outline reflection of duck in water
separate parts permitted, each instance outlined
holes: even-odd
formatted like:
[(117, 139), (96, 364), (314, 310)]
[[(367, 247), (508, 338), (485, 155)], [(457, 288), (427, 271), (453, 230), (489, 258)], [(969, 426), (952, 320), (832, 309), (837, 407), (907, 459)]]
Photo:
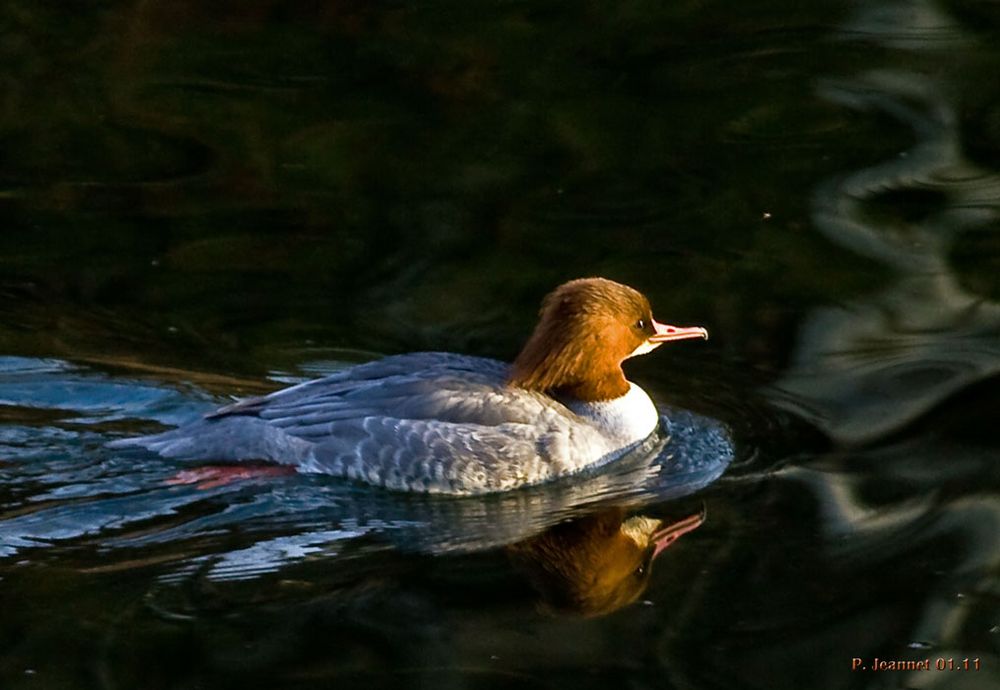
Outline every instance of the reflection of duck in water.
[[(504, 549), (506, 556), (495, 552), (482, 559), (399, 559), (389, 550), (359, 548), (351, 557), (321, 558), (316, 552), (264, 586), (248, 584), (243, 571), (232, 586), (206, 579), (206, 568), (194, 569), (180, 580), (160, 581), (144, 598), (145, 607), (131, 606), (117, 619), (120, 635), (107, 646), (108, 671), (119, 674), (167, 643), (174, 658), (193, 659), (193, 663), (169, 665), (180, 674), (170, 687), (217, 686), (219, 677), (231, 677), (235, 669), (269, 687), (342, 686), (357, 678), (370, 679), (368, 685), (394, 687), (412, 680), (430, 687), (502, 687), (525, 685), (524, 663), (534, 655), (551, 671), (559, 661), (563, 645), (546, 638), (526, 642), (522, 635), (561, 631), (588, 639), (596, 631), (558, 624), (554, 628), (534, 615), (541, 590), (544, 614), (591, 618), (609, 614), (637, 600), (650, 582), (650, 563), (671, 541), (702, 524), (704, 513), (696, 513), (676, 522), (628, 516), (624, 507), (612, 507), (560, 524)], [(143, 669), (136, 667), (128, 680), (142, 679)], [(160, 618), (163, 623), (151, 624), (149, 616)], [(573, 646), (573, 655), (589, 653)], [(499, 638), (482, 631), (501, 631)], [(119, 687), (135, 686), (123, 679)]]
[(652, 563), (661, 552), (683, 535), (699, 527), (705, 519), (704, 510), (673, 522), (642, 516), (627, 517), (623, 509), (610, 509), (552, 527), (544, 533), (507, 547), (511, 559), (526, 571), (547, 606), (558, 612), (595, 616), (608, 614), (633, 602), (644, 592), (649, 580)]
[(625, 378), (621, 365), (626, 358), (650, 352), (664, 342), (692, 338), (708, 338), (705, 329), (668, 326), (654, 321), (648, 299), (636, 290), (603, 278), (573, 280), (559, 287), (544, 300), (538, 326), (511, 367), (495, 360), (444, 353), (418, 353), (389, 357), (267, 395), (226, 406), (189, 425), (157, 435), (115, 442), (115, 447), (142, 446), (168, 457), (219, 461), (270, 460), (305, 471), (343, 476), (398, 490), (469, 495), (504, 491), (553, 479), (621, 457), (659, 429), (659, 414), (646, 392)]

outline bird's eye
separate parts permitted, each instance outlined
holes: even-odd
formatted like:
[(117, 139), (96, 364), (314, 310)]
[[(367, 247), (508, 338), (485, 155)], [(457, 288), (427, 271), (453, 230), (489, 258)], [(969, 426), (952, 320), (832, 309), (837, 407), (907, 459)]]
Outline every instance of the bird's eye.
[(640, 576), (644, 575), (645, 571), (645, 566), (641, 565), (636, 568), (635, 573), (636, 575)]
[(639, 319), (636, 324), (635, 323), (637, 329), (641, 330), (645, 330), (647, 325), (645, 319)]

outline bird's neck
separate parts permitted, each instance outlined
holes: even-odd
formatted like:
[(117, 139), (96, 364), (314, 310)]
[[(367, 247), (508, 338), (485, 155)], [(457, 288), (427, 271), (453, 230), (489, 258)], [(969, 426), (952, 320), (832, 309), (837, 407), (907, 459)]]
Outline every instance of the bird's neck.
[(559, 398), (570, 398), (585, 402), (598, 402), (616, 399), (628, 393), (631, 386), (626, 379), (620, 365), (594, 366), (597, 362), (582, 360), (567, 361), (557, 358), (551, 359), (543, 358), (534, 360), (524, 357), (519, 357), (512, 367), (511, 374), (508, 380), (509, 385), (546, 394)]
[(602, 402), (616, 399), (628, 394), (630, 386), (620, 367), (612, 371), (607, 371), (598, 376), (588, 375), (585, 379), (569, 382), (554, 387), (548, 391), (553, 396), (561, 398), (572, 398), (584, 402)]

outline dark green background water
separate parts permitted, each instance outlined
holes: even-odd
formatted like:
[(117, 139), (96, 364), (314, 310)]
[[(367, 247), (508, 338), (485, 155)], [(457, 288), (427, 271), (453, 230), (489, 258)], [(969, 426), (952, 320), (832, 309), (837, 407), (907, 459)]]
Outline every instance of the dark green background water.
[[(0, 12), (0, 375), (0, 688), (210, 688), (249, 687), (994, 688), (1000, 684), (1000, 150), (1000, 4), (991, 1), (753, 2), (371, 2), (6, 2)], [(182, 494), (161, 484), (177, 467), (128, 462), (101, 447), (108, 438), (187, 417), (223, 400), (384, 353), (436, 348), (510, 359), (531, 327), (540, 297), (565, 278), (604, 275), (643, 289), (661, 320), (709, 327), (711, 342), (662, 350), (627, 369), (657, 399), (719, 418), (733, 429), (738, 457), (723, 479), (701, 494), (710, 519), (660, 558), (642, 602), (602, 618), (555, 617), (540, 611), (500, 550), (433, 548), (411, 540), (390, 499), (358, 523), (353, 494), (323, 479), (291, 477), (269, 485)], [(851, 659), (890, 659), (980, 659), (979, 671), (850, 672)], [(438, 528), (483, 538), (494, 513), (443, 511)]]

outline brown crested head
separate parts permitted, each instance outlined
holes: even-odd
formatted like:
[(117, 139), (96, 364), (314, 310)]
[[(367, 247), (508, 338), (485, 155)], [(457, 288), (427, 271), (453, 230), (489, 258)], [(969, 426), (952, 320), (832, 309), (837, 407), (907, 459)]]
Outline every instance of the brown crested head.
[(565, 395), (587, 401), (608, 400), (625, 394), (630, 387), (621, 369), (621, 362), (631, 356), (649, 352), (663, 342), (692, 337), (708, 337), (704, 329), (684, 329), (657, 323), (653, 318), (651, 308), (645, 296), (631, 287), (602, 278), (584, 278), (570, 281), (559, 286), (543, 300), (538, 325), (513, 364), (508, 383), (513, 386), (550, 394)]

